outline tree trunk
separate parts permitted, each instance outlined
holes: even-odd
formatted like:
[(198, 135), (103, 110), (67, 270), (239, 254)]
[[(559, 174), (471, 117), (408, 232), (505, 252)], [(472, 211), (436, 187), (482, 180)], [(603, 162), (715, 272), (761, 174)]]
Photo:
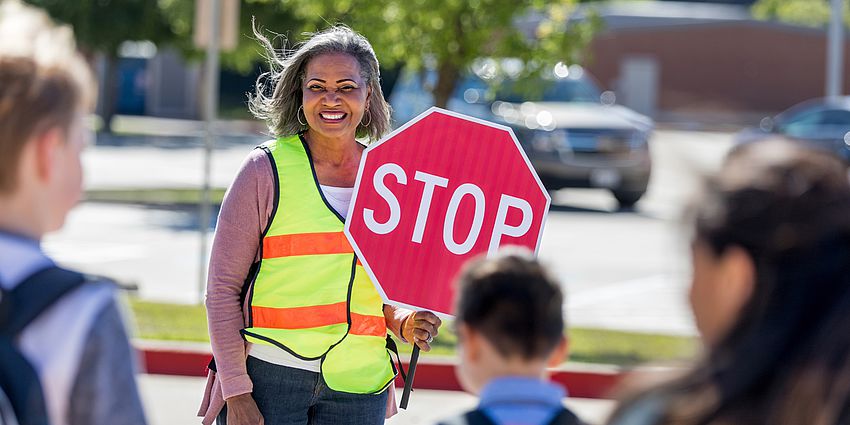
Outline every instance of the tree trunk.
[(442, 108), (446, 108), (449, 100), (455, 89), (460, 73), (458, 66), (452, 63), (446, 61), (439, 64), (437, 69), (438, 75), (437, 82), (433, 90), (433, 93), (435, 101), (435, 106)]
[(393, 67), (386, 68), (382, 66), (380, 70), (381, 78), (380, 84), (384, 98), (389, 99), (392, 94), (394, 88), (401, 75), (403, 67), (403, 63), (393, 64)]
[(117, 100), (119, 88), (118, 85), (118, 59), (116, 55), (108, 54), (106, 56), (104, 82), (104, 86), (102, 114), (103, 126), (102, 131), (108, 133), (112, 133), (112, 127), (113, 119), (117, 109)]

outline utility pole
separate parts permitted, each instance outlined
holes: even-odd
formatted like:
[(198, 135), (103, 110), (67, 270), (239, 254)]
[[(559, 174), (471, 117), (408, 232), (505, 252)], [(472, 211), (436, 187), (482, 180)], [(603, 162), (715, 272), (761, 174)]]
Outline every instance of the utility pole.
[(844, 30), (843, 15), (844, 9), (843, 0), (831, 0), (831, 14), (829, 27), (827, 57), (826, 87), (825, 88), (827, 98), (834, 99), (841, 95), (843, 91), (842, 84), (843, 80), (844, 50)]
[(199, 231), (200, 235), (199, 282), (199, 301), (203, 304), (206, 285), (208, 246), (208, 229), (211, 218), (211, 202), (210, 198), (211, 176), (211, 160), (215, 141), (214, 136), (214, 123), (217, 118), (217, 114), (219, 95), (219, 72), (220, 68), (219, 55), (220, 30), (221, 14), (220, 0), (208, 0), (210, 4), (209, 38), (206, 47), (204, 98), (205, 144), (204, 142), (203, 178), (202, 197), (200, 206)]

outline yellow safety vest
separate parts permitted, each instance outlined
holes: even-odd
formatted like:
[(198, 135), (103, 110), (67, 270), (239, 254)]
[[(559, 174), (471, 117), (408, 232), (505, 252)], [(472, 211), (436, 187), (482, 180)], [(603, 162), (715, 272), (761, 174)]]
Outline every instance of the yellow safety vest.
[(324, 380), (331, 389), (347, 393), (368, 394), (381, 392), (393, 382), (395, 373), (386, 344), (387, 332), (382, 300), (343, 233), (344, 219), (333, 210), (322, 195), (307, 144), (299, 135), (293, 135), (265, 143), (260, 147), (266, 151), (275, 172), (276, 201), (269, 224), (263, 236), (261, 259), (254, 276), (248, 327), (241, 332), (250, 343), (274, 345), (301, 359), (310, 360), (321, 359), (321, 369)]

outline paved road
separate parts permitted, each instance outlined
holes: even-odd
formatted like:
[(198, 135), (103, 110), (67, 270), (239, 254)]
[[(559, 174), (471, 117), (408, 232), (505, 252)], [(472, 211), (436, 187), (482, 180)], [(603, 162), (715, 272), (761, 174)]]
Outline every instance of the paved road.
[[(648, 194), (632, 212), (618, 212), (613, 198), (606, 192), (598, 190), (563, 190), (553, 194), (553, 205), (543, 237), (539, 256), (552, 267), (564, 282), (568, 293), (568, 316), (574, 325), (691, 335), (695, 330), (684, 302), (688, 276), (688, 258), (685, 240), (681, 240), (677, 218), (685, 201), (696, 188), (699, 175), (715, 169), (730, 145), (729, 134), (674, 131), (659, 131), (652, 141), (654, 171)], [(137, 285), (143, 298), (189, 303), (198, 301), (198, 256), (199, 238), (195, 230), (198, 220), (196, 211), (125, 205), (85, 203), (72, 212), (64, 230), (45, 239), (45, 249), (62, 262), (92, 272), (112, 276), (123, 282)], [(197, 147), (183, 148), (165, 141), (152, 146), (137, 143), (130, 146), (98, 146), (84, 153), (88, 188), (197, 187), (201, 180), (201, 152)], [(226, 187), (252, 146), (247, 143), (230, 143), (215, 152), (213, 166), (213, 186)]]

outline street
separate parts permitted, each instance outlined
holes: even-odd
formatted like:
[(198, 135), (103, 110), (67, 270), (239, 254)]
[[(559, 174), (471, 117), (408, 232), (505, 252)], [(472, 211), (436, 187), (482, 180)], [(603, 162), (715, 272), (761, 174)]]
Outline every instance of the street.
[[(566, 189), (553, 193), (553, 203), (543, 236), (540, 256), (565, 284), (568, 300), (567, 309), (570, 325), (675, 334), (694, 334), (694, 329), (685, 302), (688, 273), (687, 241), (681, 238), (679, 218), (683, 205), (698, 186), (698, 176), (717, 167), (732, 141), (729, 134), (676, 131), (656, 131), (651, 145), (654, 165), (649, 191), (633, 211), (617, 211), (614, 199), (606, 191), (591, 189)], [(155, 207), (121, 204), (83, 203), (71, 213), (63, 230), (46, 238), (44, 248), (62, 263), (90, 272), (110, 276), (125, 284), (138, 286), (138, 296), (147, 299), (183, 303), (199, 302), (198, 268), (200, 239), (197, 230), (198, 214), (195, 209)], [(201, 182), (202, 156), (199, 147), (147, 146), (139, 144), (131, 146), (96, 146), (84, 153), (88, 188), (178, 188), (197, 187)], [(212, 181), (214, 187), (227, 187), (252, 145), (248, 143), (230, 143), (214, 152)]]

